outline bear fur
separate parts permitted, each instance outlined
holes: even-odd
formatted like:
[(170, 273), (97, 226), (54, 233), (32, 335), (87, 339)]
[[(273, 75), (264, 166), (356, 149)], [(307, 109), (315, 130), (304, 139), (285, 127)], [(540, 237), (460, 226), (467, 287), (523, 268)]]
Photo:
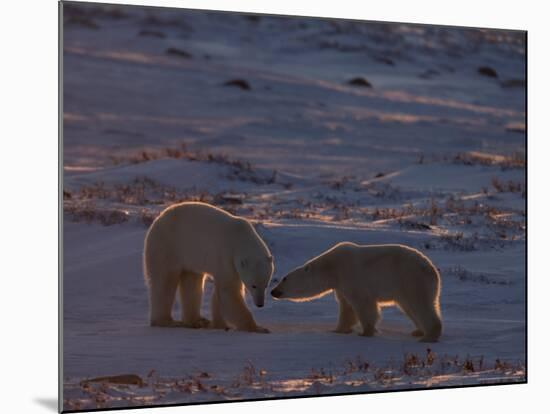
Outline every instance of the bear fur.
[(440, 336), (442, 329), (439, 303), (440, 289), (440, 277), (437, 270), (428, 258), (415, 249), (401, 245), (375, 245), (365, 246), (344, 242), (337, 245), (292, 271), (281, 280), (271, 293), (274, 298), (298, 301), (305, 301), (318, 298), (334, 290), (339, 307), (338, 323), (335, 332), (342, 333), (349, 333), (358, 321), (362, 327), (362, 336), (372, 336), (376, 331), (376, 325), (380, 317), (380, 306), (396, 305), (410, 318), (416, 327), (412, 335), (421, 337), (422, 342), (436, 342)]
[[(273, 272), (273, 259), (271, 253), (250, 222), (208, 204), (195, 202), (185, 202), (168, 207), (155, 219), (145, 237), (143, 262), (145, 279), (149, 292), (150, 326), (182, 326), (194, 328), (208, 327), (226, 329), (229, 323), (239, 330), (265, 333), (269, 331), (257, 325), (244, 300), (245, 288), (250, 293), (256, 306), (263, 307), (265, 291)], [(204, 280), (207, 274), (214, 279), (214, 287), (211, 303), (212, 321), (203, 318), (200, 313)], [(182, 311), (182, 322), (172, 320), (172, 309), (178, 287)]]

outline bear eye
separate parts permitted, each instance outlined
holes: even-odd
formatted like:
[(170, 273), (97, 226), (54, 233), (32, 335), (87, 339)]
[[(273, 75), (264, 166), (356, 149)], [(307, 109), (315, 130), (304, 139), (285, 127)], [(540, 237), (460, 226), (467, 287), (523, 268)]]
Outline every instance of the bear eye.
[(256, 289), (258, 287), (256, 285), (252, 285), (251, 287), (252, 289)]

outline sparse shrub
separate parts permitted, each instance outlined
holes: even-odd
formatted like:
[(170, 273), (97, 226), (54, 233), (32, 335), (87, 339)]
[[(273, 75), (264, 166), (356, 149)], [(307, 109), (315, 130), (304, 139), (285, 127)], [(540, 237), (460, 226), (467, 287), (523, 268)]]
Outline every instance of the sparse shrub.
[(330, 183), (329, 182), (329, 187), (336, 190), (342, 190), (349, 182), (351, 178), (352, 177), (344, 176)]
[(459, 164), (471, 166), (477, 165), (488, 166), (497, 166), (501, 168), (501, 170), (518, 169), (524, 169), (526, 166), (525, 154), (518, 151), (508, 155), (493, 154), (471, 151), (472, 152), (458, 153), (451, 156), (447, 155), (440, 157), (435, 156), (434, 161), (449, 161), (455, 164)]
[(171, 47), (166, 49), (165, 54), (186, 59), (190, 59), (194, 56), (192, 54), (182, 49), (177, 48), (173, 47)]
[[(218, 154), (196, 151), (196, 152), (188, 150), (187, 145), (183, 142), (179, 147), (156, 150), (143, 150), (131, 155), (122, 157), (118, 156), (111, 157), (112, 162), (117, 165), (123, 163), (127, 163), (136, 164), (165, 158), (182, 159), (200, 162), (207, 162), (224, 165), (230, 168), (227, 178), (236, 180), (252, 182), (259, 185), (278, 183), (277, 181), (278, 172), (274, 169), (269, 176), (257, 171), (250, 162), (246, 161), (231, 159), (227, 154)], [(286, 188), (290, 188), (293, 185), (289, 183), (279, 183)]]
[(430, 225), (436, 225), (437, 223), (437, 218), (440, 213), (437, 205), (434, 199), (432, 199), (430, 205)]
[(465, 282), (470, 282), (484, 284), (489, 285), (493, 285), (508, 286), (513, 284), (513, 282), (509, 280), (499, 278), (494, 275), (475, 272), (470, 271), (465, 268), (461, 266), (456, 266), (445, 270), (445, 274), (446, 273), (455, 277), (459, 280)]
[(141, 209), (140, 212), (140, 216), (139, 216), (141, 221), (146, 227), (150, 227), (150, 226), (153, 222), (157, 216), (158, 214), (152, 212), (146, 209)]
[(115, 209), (105, 209), (96, 207), (95, 204), (90, 202), (91, 203), (85, 203), (66, 205), (64, 203), (64, 212), (74, 221), (79, 222), (83, 221), (89, 223), (97, 221), (106, 226), (123, 223), (129, 220), (129, 215), (126, 211)]
[(494, 78), (498, 78), (498, 75), (496, 71), (492, 67), (486, 66), (482, 66), (478, 68), (478, 73), (485, 76)]
[(381, 198), (393, 200), (398, 200), (402, 198), (402, 196), (400, 188), (387, 182), (382, 182), (376, 181), (368, 184), (363, 187), (365, 189), (372, 195), (378, 198)]
[(347, 375), (352, 373), (361, 372), (367, 372), (370, 366), (368, 362), (363, 360), (360, 356), (357, 356), (355, 360), (349, 360), (345, 362), (344, 368), (343, 375)]
[(334, 376), (331, 372), (327, 372), (322, 368), (320, 369), (312, 369), (310, 373), (307, 378), (313, 380), (317, 381), (321, 380), (325, 383), (332, 384), (334, 381)]
[(494, 187), (497, 192), (505, 192), (504, 187), (500, 180), (498, 178), (494, 177), (493, 177), (491, 181), (492, 186)]
[(466, 238), (462, 232), (455, 232), (457, 233), (442, 234), (439, 239), (447, 249), (466, 251), (472, 251), (476, 250), (475, 242), (477, 241), (478, 237), (477, 233), (472, 234), (471, 236)]
[(468, 357), (464, 362), (463, 365), (463, 370), (467, 373), (471, 373), (475, 372), (474, 362)]
[(436, 356), (430, 348), (427, 348), (426, 351), (426, 364), (429, 366), (433, 365)]
[(249, 82), (243, 79), (235, 79), (227, 81), (222, 85), (227, 86), (237, 87), (243, 90), (247, 91), (251, 90), (251, 86), (250, 86)]
[(351, 79), (347, 82), (349, 85), (361, 87), (372, 88), (372, 84), (365, 78), (363, 77), (356, 77)]
[[(306, 375), (288, 378), (295, 388), (285, 389), (286, 379), (269, 380), (265, 370), (255, 368), (251, 362), (246, 363), (242, 371), (232, 383), (225, 380), (216, 380), (215, 376), (207, 372), (201, 372), (181, 378), (161, 378), (152, 370), (147, 376), (147, 382), (134, 375), (112, 376), (122, 380), (93, 382), (92, 380), (75, 382), (65, 379), (65, 394), (64, 407), (87, 409), (94, 408), (108, 408), (120, 402), (121, 397), (130, 404), (141, 404), (145, 401), (159, 403), (164, 402), (163, 397), (169, 395), (170, 401), (188, 402), (199, 394), (212, 401), (223, 399), (242, 398), (261, 389), (268, 395), (284, 395), (288, 392), (293, 393), (297, 389), (311, 391), (316, 394), (331, 393), (331, 386), (345, 384), (355, 386), (357, 390), (378, 388), (411, 386), (416, 385), (429, 386), (432, 378), (461, 376), (464, 381), (470, 383), (483, 381), (483, 374), (489, 375), (491, 379), (496, 374), (506, 382), (525, 381), (525, 368), (523, 364), (496, 359), (494, 367), (484, 368), (484, 356), (459, 358), (458, 356), (438, 355), (428, 348), (424, 356), (412, 353), (405, 353), (402, 360), (397, 364), (374, 367), (366, 362), (359, 356), (354, 360), (346, 361), (342, 371), (336, 372), (322, 368), (313, 369)], [(76, 397), (71, 397), (71, 391), (79, 390)]]
[(525, 192), (525, 185), (520, 182), (510, 180), (506, 182), (501, 180), (496, 177), (492, 177), (491, 183), (496, 192), (501, 193), (509, 192), (512, 193), (521, 193), (523, 198)]
[(424, 223), (418, 222), (411, 220), (404, 220), (401, 218), (399, 218), (398, 221), (401, 227), (417, 230), (431, 230), (431, 226)]
[(405, 375), (410, 375), (408, 376), (415, 374), (418, 368), (423, 368), (424, 366), (424, 362), (419, 359), (417, 355), (413, 354), (405, 354), (401, 369)]

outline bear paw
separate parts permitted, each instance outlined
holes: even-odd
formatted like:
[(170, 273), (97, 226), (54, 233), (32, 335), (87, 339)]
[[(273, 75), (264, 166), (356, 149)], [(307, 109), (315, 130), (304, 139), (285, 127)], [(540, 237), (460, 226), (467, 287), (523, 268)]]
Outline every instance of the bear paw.
[(348, 334), (354, 331), (350, 328), (346, 329), (341, 328), (337, 328), (333, 330), (330, 332), (341, 334)]
[(363, 331), (358, 335), (362, 336), (371, 337), (375, 335), (378, 331), (374, 328), (366, 328), (368, 329), (363, 329)]
[(206, 328), (210, 325), (210, 321), (207, 319), (202, 317), (192, 322), (184, 322), (183, 321), (182, 326), (189, 328), (196, 329)]
[(261, 333), (270, 333), (269, 329), (259, 326), (257, 326), (254, 331), (254, 332)]
[(160, 320), (152, 321), (150, 322), (150, 326), (155, 327), (180, 327), (184, 326), (182, 322), (176, 321), (169, 319), (171, 320)]
[(226, 330), (226, 331), (230, 329), (229, 326), (222, 321), (222, 322), (217, 321), (213, 321), (209, 324), (208, 328), (213, 329), (221, 329)]

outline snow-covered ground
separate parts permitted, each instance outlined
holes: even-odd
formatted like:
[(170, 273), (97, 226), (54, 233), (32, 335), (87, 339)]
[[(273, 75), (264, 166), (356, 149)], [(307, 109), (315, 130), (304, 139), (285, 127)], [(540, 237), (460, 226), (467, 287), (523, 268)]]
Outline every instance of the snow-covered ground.
[[(256, 398), (525, 381), (525, 369), (525, 154), (524, 35), (516, 32), (241, 15), (209, 12), (66, 5), (64, 32), (64, 300), (63, 353), (64, 409), (69, 410), (102, 407)], [(439, 343), (426, 345), (409, 335), (413, 325), (396, 309), (385, 308), (377, 337), (333, 334), (338, 310), (332, 295), (305, 304), (268, 300), (263, 309), (251, 308), (258, 322), (272, 331), (267, 335), (229, 331), (153, 328), (147, 324), (147, 294), (142, 275), (141, 258), (144, 235), (152, 219), (167, 205), (182, 200), (202, 200), (253, 220), (276, 259), (274, 282), (289, 270), (340, 241), (408, 244), (427, 254), (441, 271), (444, 333)], [(365, 78), (372, 87), (348, 84), (351, 78)], [(480, 66), (495, 70), (496, 78), (479, 73)], [(128, 377), (97, 382), (89, 379), (119, 375)], [(204, 314), (209, 315), (209, 295), (205, 295)]]

